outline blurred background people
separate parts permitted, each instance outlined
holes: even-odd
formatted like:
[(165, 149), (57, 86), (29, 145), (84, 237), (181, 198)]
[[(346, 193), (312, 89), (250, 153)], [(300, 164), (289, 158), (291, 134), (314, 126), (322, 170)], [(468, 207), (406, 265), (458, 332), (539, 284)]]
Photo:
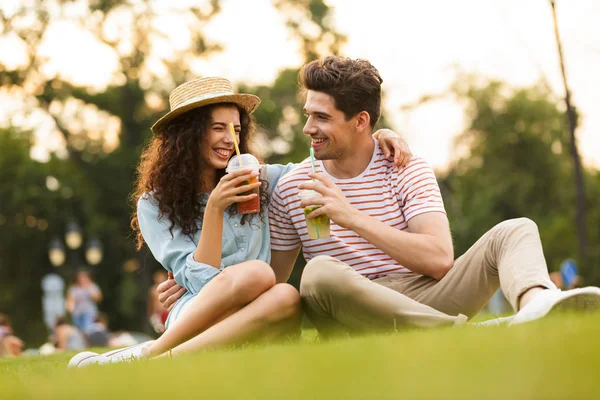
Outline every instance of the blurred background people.
[(87, 339), (89, 346), (94, 347), (107, 347), (109, 343), (109, 338), (110, 334), (107, 315), (103, 313), (99, 313), (95, 319), (94, 323), (89, 327), (86, 333)]
[(58, 317), (54, 330), (54, 337), (55, 347), (57, 351), (81, 351), (87, 347), (87, 342), (83, 333), (75, 326), (68, 323), (65, 317)]
[(94, 282), (88, 272), (84, 270), (80, 270), (77, 274), (73, 285), (69, 289), (66, 304), (67, 309), (71, 316), (73, 323), (80, 331), (85, 333), (94, 322), (98, 313), (97, 303), (102, 302), (102, 294), (98, 286)]
[(42, 291), (43, 289), (42, 301), (43, 319), (49, 331), (53, 330), (57, 320), (60, 317), (64, 317), (66, 313), (64, 292), (65, 288), (65, 282), (63, 278), (56, 273), (49, 273), (44, 276), (41, 281)]
[(573, 259), (566, 259), (561, 263), (559, 271), (552, 272), (550, 275), (550, 278), (559, 289), (566, 290), (577, 288), (582, 286), (582, 279), (579, 275), (577, 265)]
[(508, 314), (513, 314), (514, 310), (504, 295), (502, 290), (498, 289), (490, 299), (486, 307), (488, 312), (496, 316), (502, 316)]
[(0, 313), (0, 357), (15, 357), (21, 354), (24, 345), (23, 341), (19, 338), (15, 336), (11, 325), (10, 320), (6, 314)]

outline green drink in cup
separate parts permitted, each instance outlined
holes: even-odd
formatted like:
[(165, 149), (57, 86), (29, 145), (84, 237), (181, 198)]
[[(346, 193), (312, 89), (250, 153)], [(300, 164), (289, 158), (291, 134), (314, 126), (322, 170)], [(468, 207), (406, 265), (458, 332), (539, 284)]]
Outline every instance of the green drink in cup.
[[(313, 239), (330, 238), (330, 220), (327, 215), (323, 215), (313, 218), (309, 218), (308, 215), (313, 211), (320, 207), (319, 205), (312, 205), (304, 208), (304, 212), (309, 239)], [(321, 193), (311, 190), (300, 190), (299, 193), (300, 200), (307, 200), (322, 197)]]

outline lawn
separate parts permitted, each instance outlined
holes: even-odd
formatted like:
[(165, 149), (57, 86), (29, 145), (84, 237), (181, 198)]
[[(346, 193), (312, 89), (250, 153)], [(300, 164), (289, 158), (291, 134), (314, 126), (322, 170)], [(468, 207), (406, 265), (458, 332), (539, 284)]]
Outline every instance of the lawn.
[(485, 328), (467, 327), (412, 331), (344, 339), (325, 343), (307, 340), (302, 343), (196, 353), (177, 358), (67, 370), (66, 365), (72, 354), (0, 360), (0, 399), (120, 399), (124, 398), (165, 399), (195, 398), (202, 399), (228, 398), (245, 399), (407, 399), (422, 398), (461, 399), (535, 399), (600, 398), (600, 313), (589, 315), (569, 315), (555, 316), (522, 326)]

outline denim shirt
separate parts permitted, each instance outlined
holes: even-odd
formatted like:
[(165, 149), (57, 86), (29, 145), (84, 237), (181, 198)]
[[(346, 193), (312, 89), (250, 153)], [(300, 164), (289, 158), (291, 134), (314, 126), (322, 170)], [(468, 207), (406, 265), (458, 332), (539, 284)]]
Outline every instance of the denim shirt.
[[(213, 278), (225, 268), (249, 260), (260, 260), (270, 263), (271, 250), (268, 210), (266, 206), (260, 220), (255, 217), (241, 225), (242, 215), (238, 214), (231, 216), (225, 211), (223, 224), (221, 265), (219, 269), (207, 264), (195, 261), (193, 257), (201, 234), (201, 224), (198, 223), (200, 230), (194, 234), (193, 240), (182, 233), (181, 227), (176, 224), (173, 228), (173, 236), (169, 230), (170, 222), (167, 216), (158, 217), (159, 211), (157, 202), (151, 194), (145, 193), (139, 198), (137, 206), (137, 213), (140, 229), (145, 241), (156, 259), (166, 270), (172, 272), (177, 283), (187, 289), (189, 293), (195, 295)], [(261, 170), (261, 179), (268, 181), (268, 193), (270, 198), (280, 178), (297, 165), (291, 163), (286, 165), (265, 165)], [(209, 196), (206, 192), (201, 199), (207, 201)]]

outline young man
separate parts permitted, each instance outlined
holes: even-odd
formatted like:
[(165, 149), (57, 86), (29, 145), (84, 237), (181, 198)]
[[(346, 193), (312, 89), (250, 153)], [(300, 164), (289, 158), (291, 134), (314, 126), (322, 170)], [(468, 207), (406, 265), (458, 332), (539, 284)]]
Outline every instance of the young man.
[[(455, 260), (449, 226), (440, 192), (433, 171), (422, 159), (414, 158), (401, 171), (393, 167), (370, 135), (380, 115), (381, 87), (382, 80), (378, 72), (368, 61), (334, 57), (328, 57), (303, 66), (299, 78), (306, 95), (305, 111), (307, 118), (304, 133), (312, 138), (317, 173), (312, 173), (310, 160), (306, 160), (296, 169), (280, 180), (271, 200), (269, 209), (272, 247), (271, 264), (280, 283), (287, 280), (301, 247), (308, 262), (303, 273), (300, 291), (307, 315), (325, 337), (332, 333), (389, 330), (402, 326), (428, 326), (462, 323), (477, 313), (487, 302), (499, 286), (518, 313), (510, 320), (513, 325), (542, 317), (555, 308), (600, 308), (600, 288), (591, 287), (560, 292), (549, 278), (538, 231), (534, 222), (524, 218), (505, 221), (492, 228), (462, 256)], [(321, 205), (307, 217), (327, 215), (331, 221), (331, 237), (311, 241), (308, 236), (303, 207)], [(300, 189), (311, 189), (321, 193), (321, 198), (301, 201), (298, 195)]]

